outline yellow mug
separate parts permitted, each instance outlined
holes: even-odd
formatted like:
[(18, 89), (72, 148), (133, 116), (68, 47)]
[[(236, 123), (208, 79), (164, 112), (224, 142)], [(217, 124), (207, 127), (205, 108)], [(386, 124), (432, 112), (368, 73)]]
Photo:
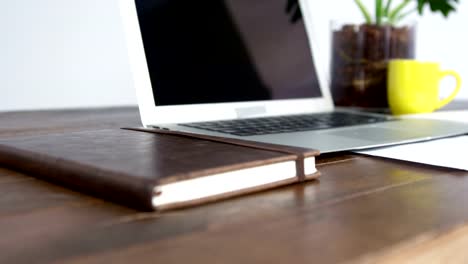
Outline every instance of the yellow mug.
[[(388, 101), (392, 114), (397, 115), (407, 114), (428, 113), (432, 112), (444, 106), (454, 99), (454, 98), (459, 91), (461, 86), (461, 77), (457, 72), (450, 70), (441, 70), (439, 63), (429, 62), (424, 62), (408, 59), (396, 59), (389, 61), (388, 68), (388, 83), (387, 87)], [(440, 81), (447, 76), (452, 76), (456, 78), (457, 85), (451, 95), (443, 99), (439, 99)]]

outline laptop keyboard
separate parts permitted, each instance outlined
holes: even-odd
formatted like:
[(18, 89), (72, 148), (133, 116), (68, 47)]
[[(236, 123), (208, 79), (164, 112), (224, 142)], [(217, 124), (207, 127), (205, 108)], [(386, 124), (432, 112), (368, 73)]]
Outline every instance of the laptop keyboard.
[(305, 131), (325, 129), (333, 128), (356, 125), (370, 124), (380, 122), (389, 121), (390, 119), (386, 117), (380, 117), (341, 112), (329, 112), (331, 113), (308, 114), (255, 118), (217, 121), (179, 124), (180, 125), (195, 128), (231, 134), (239, 136), (246, 136), (261, 135), (281, 133)]

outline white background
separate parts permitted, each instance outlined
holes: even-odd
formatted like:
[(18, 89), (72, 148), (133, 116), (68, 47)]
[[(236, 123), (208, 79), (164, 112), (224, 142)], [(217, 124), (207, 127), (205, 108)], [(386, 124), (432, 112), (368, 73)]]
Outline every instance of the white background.
[[(0, 0), (0, 111), (9, 110), (129, 105), (136, 105), (136, 99), (129, 68), (117, 0)], [(468, 24), (468, 5), (461, 0), (458, 12), (453, 14), (448, 20), (426, 11), (424, 18), (415, 17), (418, 22), (417, 55), (418, 59), (438, 61), (446, 68), (456, 69), (468, 83), (468, 51), (468, 36), (466, 28)], [(354, 22), (361, 22), (361, 16), (353, 0), (307, 0), (311, 2), (324, 56), (328, 59), (329, 47), (329, 21), (333, 19), (348, 20)], [(458, 98), (468, 98), (468, 86), (464, 84)], [(373, 9), (373, 0), (363, 0)], [(446, 82), (447, 87), (452, 82)]]

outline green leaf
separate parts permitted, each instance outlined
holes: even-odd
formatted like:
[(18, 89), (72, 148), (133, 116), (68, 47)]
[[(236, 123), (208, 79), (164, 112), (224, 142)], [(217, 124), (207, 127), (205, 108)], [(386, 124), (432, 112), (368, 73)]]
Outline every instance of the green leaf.
[(459, 2), (458, 0), (418, 0), (418, 13), (422, 15), (425, 7), (429, 5), (430, 8), (432, 12), (439, 12), (443, 14), (443, 16), (447, 17), (450, 13), (456, 11), (456, 7)]
[(371, 24), (372, 23), (372, 19), (370, 14), (366, 7), (364, 5), (360, 0), (354, 0), (355, 2), (358, 6), (365, 19), (367, 24)]
[[(426, 7), (429, 7), (432, 12), (436, 13), (440, 12), (443, 16), (447, 17), (450, 13), (455, 12), (458, 5), (460, 1), (458, 0), (400, 0), (398, 5), (393, 8), (392, 5), (392, 0), (375, 0), (375, 21), (373, 21), (370, 13), (366, 7), (361, 0), (354, 0), (364, 17), (367, 24), (371, 24), (374, 22), (377, 24), (388, 22), (392, 24), (397, 22), (406, 17), (414, 10), (406, 11), (407, 8), (410, 3), (416, 3), (416, 9), (420, 15), (422, 15)], [(290, 1), (298, 1), (296, 0), (287, 0)]]

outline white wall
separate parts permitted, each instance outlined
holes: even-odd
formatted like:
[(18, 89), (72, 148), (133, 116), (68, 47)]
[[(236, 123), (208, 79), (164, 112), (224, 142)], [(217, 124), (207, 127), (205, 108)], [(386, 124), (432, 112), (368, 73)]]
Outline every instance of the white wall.
[(125, 44), (116, 0), (16, 0), (12, 1), (0, 0), (0, 110), (97, 106), (121, 105), (136, 104), (136, 97), (134, 93), (126, 55)]
[[(7, 110), (122, 105), (136, 104), (136, 99), (130, 74), (118, 9), (118, 0), (16, 0), (12, 1), (0, 0), (0, 110)], [(446, 20), (439, 15), (433, 15), (428, 12), (423, 19), (419, 19), (418, 32), (417, 55), (420, 59), (441, 61), (444, 66), (458, 70), (468, 83), (468, 69), (465, 65), (468, 60), (468, 53), (465, 49), (468, 45), (468, 38), (465, 28), (468, 24), (468, 5), (462, 1), (458, 12)], [(308, 0), (312, 3), (324, 54), (328, 58), (329, 20), (334, 19), (360, 21), (361, 17), (352, 0)], [(464, 85), (458, 98), (468, 98), (468, 86)], [(374, 0), (366, 0), (370, 4)]]

